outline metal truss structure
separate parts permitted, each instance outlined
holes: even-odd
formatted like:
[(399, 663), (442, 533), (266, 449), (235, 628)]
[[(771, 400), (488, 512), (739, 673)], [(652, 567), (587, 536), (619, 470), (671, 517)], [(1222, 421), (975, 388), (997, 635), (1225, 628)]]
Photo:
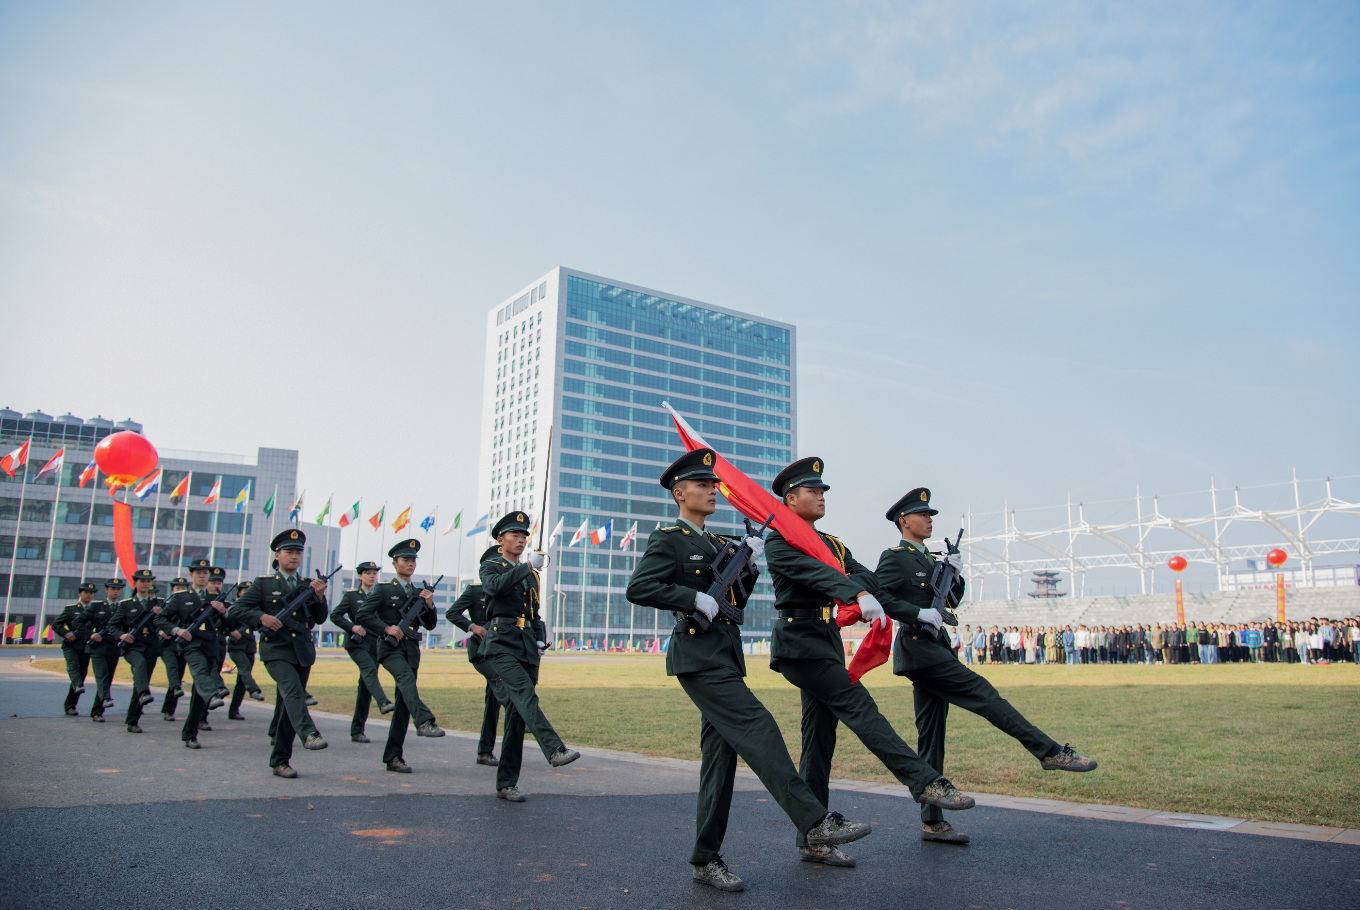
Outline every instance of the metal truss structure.
[[(1069, 573), (1073, 595), (1085, 589), (1085, 573), (1096, 569), (1125, 568), (1138, 570), (1142, 593), (1153, 593), (1154, 569), (1164, 565), (1171, 556), (1180, 555), (1191, 563), (1214, 565), (1220, 589), (1224, 591), (1231, 560), (1262, 558), (1277, 547), (1302, 564), (1303, 587), (1314, 585), (1313, 563), (1318, 556), (1346, 552), (1355, 553), (1360, 546), (1360, 538), (1310, 539), (1309, 532), (1326, 514), (1360, 518), (1360, 505), (1334, 497), (1331, 478), (1326, 478), (1326, 498), (1305, 505), (1300, 499), (1298, 475), (1292, 480), (1295, 508), (1271, 511), (1243, 507), (1239, 490), (1232, 489), (1232, 508), (1219, 508), (1219, 497), (1227, 492), (1210, 485), (1211, 514), (1194, 517), (1173, 517), (1162, 514), (1157, 496), (1152, 497), (1152, 513), (1144, 514), (1144, 497), (1137, 496), (1136, 519), (1107, 525), (1087, 522), (1083, 503), (1068, 504), (1065, 524), (1047, 529), (1020, 529), (1014, 509), (1004, 512), (1004, 530), (973, 536), (971, 511), (963, 517), (966, 532), (962, 548), (966, 577), (981, 584), (970, 584), (971, 599), (980, 599), (987, 575), (1003, 575), (1008, 599), (1011, 595), (1011, 578), (1017, 579), (1016, 597), (1026, 573), (1041, 570), (1064, 570)], [(1145, 546), (1152, 531), (1172, 531), (1184, 536), (1187, 549), (1154, 550)], [(1261, 530), (1274, 542), (1230, 544), (1224, 539), (1235, 525)]]

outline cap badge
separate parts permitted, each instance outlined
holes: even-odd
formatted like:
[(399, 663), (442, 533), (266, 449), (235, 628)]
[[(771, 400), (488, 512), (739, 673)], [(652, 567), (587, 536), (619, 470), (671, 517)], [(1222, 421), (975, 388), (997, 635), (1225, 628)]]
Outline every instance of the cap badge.
[(297, 531), (295, 530), (290, 533), (290, 539), (297, 539), (299, 535)]
[(712, 466), (713, 462), (713, 458), (711, 453), (706, 453), (703, 457), (702, 462), (705, 466)]
[(527, 521), (523, 513), (517, 513), (517, 520), (521, 522)]
[(920, 500), (924, 502), (928, 501), (928, 495), (924, 490), (920, 494)]
[(812, 470), (815, 472), (820, 473), (821, 469), (821, 465), (819, 460), (814, 460), (812, 467)]
[(413, 539), (408, 543), (408, 547), (413, 548), (417, 547), (417, 542)]

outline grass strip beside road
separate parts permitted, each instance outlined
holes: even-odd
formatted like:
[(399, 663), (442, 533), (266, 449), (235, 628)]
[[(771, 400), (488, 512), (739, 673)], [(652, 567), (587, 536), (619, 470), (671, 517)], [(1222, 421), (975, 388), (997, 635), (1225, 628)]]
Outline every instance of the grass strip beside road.
[[(1100, 760), (1099, 770), (1081, 775), (1041, 771), (1037, 762), (1008, 737), (968, 711), (951, 710), (944, 773), (961, 788), (983, 792), (1360, 829), (1360, 666), (1241, 665), (1139, 666), (997, 666), (981, 670), (1016, 707), (1050, 736)], [(624, 655), (583, 659), (554, 654), (543, 665), (539, 692), (544, 711), (567, 743), (697, 761), (699, 715), (673, 679), (665, 676), (663, 658)], [(445, 728), (475, 731), (481, 726), (483, 681), (461, 653), (427, 652), (421, 664), (421, 694)], [(776, 717), (796, 763), (799, 746), (799, 694), (757, 656), (748, 660), (749, 684)], [(324, 652), (313, 671), (309, 688), (325, 711), (346, 715), (352, 711), (358, 670), (338, 652)], [(916, 746), (911, 684), (880, 667), (865, 678), (881, 709), (910, 745)], [(833, 773), (835, 777), (893, 782), (881, 764), (842, 725)], [(257, 679), (272, 698), (267, 672), (257, 663)], [(61, 660), (40, 660), (42, 668), (63, 671)], [(126, 665), (120, 663), (118, 679), (130, 680)], [(394, 694), (390, 677), (382, 671), (383, 684)], [(163, 692), (163, 670), (155, 676)]]

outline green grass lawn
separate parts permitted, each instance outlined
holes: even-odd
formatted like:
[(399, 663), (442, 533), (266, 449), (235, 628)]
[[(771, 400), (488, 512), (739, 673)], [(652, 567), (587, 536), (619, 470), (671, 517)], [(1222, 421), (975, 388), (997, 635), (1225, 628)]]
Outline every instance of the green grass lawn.
[[(983, 672), (1016, 707), (1051, 736), (1100, 761), (1097, 772), (1078, 775), (1044, 771), (1019, 745), (972, 714), (951, 710), (945, 774), (966, 790), (1360, 829), (1360, 666), (1317, 667), (1291, 665), (1139, 666), (1004, 666), (983, 668)], [(674, 680), (666, 677), (662, 657), (623, 655), (576, 661), (564, 655), (546, 660), (539, 689), (544, 711), (567, 743), (698, 760), (699, 715)], [(476, 731), (481, 721), (483, 680), (460, 653), (428, 652), (421, 666), (421, 694), (446, 728)], [(758, 657), (748, 662), (750, 684), (777, 719), (796, 761), (799, 725), (799, 694)], [(882, 710), (911, 746), (915, 744), (911, 685), (883, 667), (864, 678)], [(322, 660), (314, 669), (310, 688), (324, 711), (350, 713), (358, 671), (346, 660)], [(841, 726), (834, 776), (891, 783), (882, 765)], [(42, 660), (43, 668), (61, 670), (60, 661)], [(257, 675), (272, 697), (262, 665)]]

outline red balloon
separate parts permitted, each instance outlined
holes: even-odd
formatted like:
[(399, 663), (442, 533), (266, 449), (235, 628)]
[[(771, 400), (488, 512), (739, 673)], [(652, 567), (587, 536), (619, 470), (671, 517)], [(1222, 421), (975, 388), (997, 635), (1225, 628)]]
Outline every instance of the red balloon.
[(159, 457), (153, 445), (143, 435), (130, 431), (123, 431), (111, 435), (99, 442), (95, 449), (94, 458), (100, 469), (109, 479), (111, 486), (126, 486), (151, 473), (158, 465)]
[(1168, 560), (1168, 567), (1178, 573), (1184, 570), (1188, 565), (1187, 559), (1177, 554)]
[(1271, 550), (1266, 557), (1267, 561), (1272, 565), (1278, 567), (1284, 564), (1288, 558), (1286, 552), (1277, 548)]

